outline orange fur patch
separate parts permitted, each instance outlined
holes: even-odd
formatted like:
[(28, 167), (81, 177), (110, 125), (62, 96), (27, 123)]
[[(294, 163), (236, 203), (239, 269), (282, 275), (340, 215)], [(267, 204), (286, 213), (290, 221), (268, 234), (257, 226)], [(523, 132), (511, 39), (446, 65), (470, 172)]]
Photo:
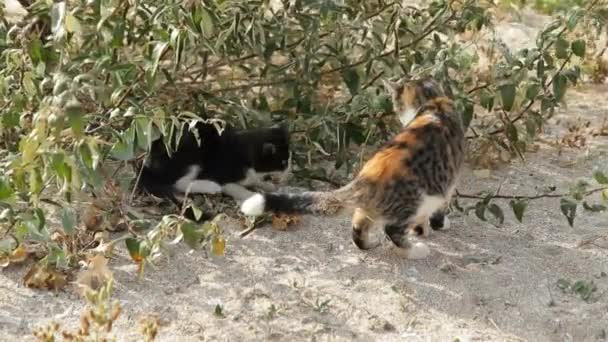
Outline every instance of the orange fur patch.
[(406, 85), (403, 90), (401, 95), (402, 101), (403, 104), (407, 107), (411, 107), (414, 105), (416, 97), (417, 97), (416, 88)]
[(402, 160), (409, 157), (409, 152), (404, 149), (400, 149), (396, 147), (391, 147), (386, 149), (382, 150), (377, 153), (367, 162), (365, 164), (359, 173), (359, 177), (364, 177), (373, 181), (386, 181), (398, 175), (402, 176), (406, 176), (408, 172), (403, 166)]
[(430, 105), (434, 106), (437, 110), (445, 113), (449, 113), (454, 111), (453, 101), (446, 97), (438, 97), (428, 102)]
[[(432, 124), (437, 124), (440, 122), (432, 115), (433, 111), (428, 110), (430, 111), (425, 111), (425, 112), (418, 115), (415, 119), (410, 122), (408, 126), (408, 130), (413, 129), (414, 129)], [(414, 142), (417, 138), (417, 137), (411, 133), (409, 134), (413, 136)], [(403, 134), (402, 132), (397, 138)], [(406, 131), (405, 133), (409, 133), (409, 132)]]

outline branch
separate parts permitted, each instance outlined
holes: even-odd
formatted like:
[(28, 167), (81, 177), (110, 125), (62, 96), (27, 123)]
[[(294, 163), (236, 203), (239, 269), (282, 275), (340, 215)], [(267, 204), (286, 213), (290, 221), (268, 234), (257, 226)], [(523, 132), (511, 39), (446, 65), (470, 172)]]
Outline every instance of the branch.
[[(561, 65), (557, 72), (553, 76), (549, 82), (545, 85), (543, 85), (543, 91), (546, 92), (547, 88), (549, 88), (552, 84), (558, 75), (562, 72), (569, 61), (570, 61), (573, 54), (570, 53)], [(512, 124), (520, 120), (536, 102), (536, 99), (532, 99), (524, 109), (518, 113), (518, 115), (512, 120), (509, 121)], [(488, 134), (493, 135), (506, 131), (504, 125), (503, 127), (493, 131)]]
[[(519, 195), (495, 195), (491, 197), (494, 199), (516, 199), (535, 200), (543, 198), (559, 198), (568, 196), (568, 193), (562, 193), (560, 194), (540, 194), (531, 196)], [(461, 198), (474, 199), (484, 199), (488, 196), (475, 195), (467, 194), (463, 194), (456, 191), (457, 196)], [(601, 187), (584, 192), (583, 195), (585, 197), (589, 196), (595, 193), (601, 192), (608, 189), (608, 187)]]

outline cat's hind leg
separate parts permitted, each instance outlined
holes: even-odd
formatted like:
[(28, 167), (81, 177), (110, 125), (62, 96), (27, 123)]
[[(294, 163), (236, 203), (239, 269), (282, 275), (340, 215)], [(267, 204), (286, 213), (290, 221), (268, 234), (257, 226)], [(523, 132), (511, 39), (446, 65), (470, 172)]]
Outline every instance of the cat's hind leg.
[(360, 249), (364, 250), (373, 248), (379, 245), (379, 241), (375, 242), (371, 241), (370, 235), (370, 231), (373, 227), (373, 222), (368, 216), (367, 212), (361, 208), (356, 208), (352, 218), (352, 239), (355, 245)]
[(207, 180), (193, 180), (187, 183), (182, 181), (182, 178), (175, 183), (175, 189), (181, 192), (185, 193), (210, 194), (216, 194), (222, 192), (222, 186), (215, 182)]

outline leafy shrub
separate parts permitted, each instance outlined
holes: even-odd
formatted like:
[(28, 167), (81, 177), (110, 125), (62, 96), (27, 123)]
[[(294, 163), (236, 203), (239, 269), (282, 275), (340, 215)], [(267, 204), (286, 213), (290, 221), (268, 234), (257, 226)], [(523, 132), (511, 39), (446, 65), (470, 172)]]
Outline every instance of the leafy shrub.
[[(109, 186), (123, 189), (118, 193), (129, 194), (133, 175), (121, 182), (113, 175), (120, 165), (142, 159), (151, 142), (162, 134), (168, 138), (188, 127), (194, 120), (211, 119), (230, 122), (242, 128), (288, 119), (294, 132), (296, 175), (306, 179), (331, 179), (319, 161), (334, 160), (336, 168), (350, 172), (356, 165), (352, 145), (375, 145), (399, 129), (380, 79), (431, 75), (450, 87), (470, 133), (474, 162), (482, 163), (494, 153), (520, 157), (561, 102), (568, 88), (580, 80), (582, 63), (605, 24), (606, 13), (596, 0), (583, 7), (571, 6), (565, 15), (556, 17), (538, 36), (534, 47), (513, 52), (498, 39), (488, 40), (484, 51), (472, 49), (469, 41), (492, 31), (494, 20), (490, 3), (475, 1), (432, 1), (426, 6), (404, 6), (400, 2), (370, 1), (262, 1), (258, 0), (142, 1), (97, 0), (56, 2), (38, 0), (29, 6), (29, 15), (16, 24), (8, 24), (4, 16), (0, 25), (0, 160), (4, 171), (0, 178), (1, 229), (13, 235), (16, 241), (3, 244), (8, 251), (24, 241), (36, 240), (47, 246), (51, 264), (63, 259), (73, 264), (75, 251), (51, 238), (44, 202), (70, 209), (77, 199)], [(149, 256), (162, 239), (181, 234), (184, 221), (175, 217), (163, 220), (146, 237), (139, 235), (126, 241), (136, 261)], [(491, 195), (482, 195), (472, 208), (483, 219), (486, 209), (500, 219), (503, 214)], [(65, 208), (60, 214), (64, 235), (72, 238), (82, 218)], [(114, 205), (132, 228), (145, 220), (129, 215), (130, 196), (118, 196)], [(570, 220), (582, 198), (562, 201), (562, 210)], [(529, 197), (515, 196), (511, 205), (520, 219)], [(185, 231), (205, 234), (189, 226)], [(480, 64), (480, 56), (490, 61), (487, 65)], [(216, 242), (224, 240), (211, 233)]]

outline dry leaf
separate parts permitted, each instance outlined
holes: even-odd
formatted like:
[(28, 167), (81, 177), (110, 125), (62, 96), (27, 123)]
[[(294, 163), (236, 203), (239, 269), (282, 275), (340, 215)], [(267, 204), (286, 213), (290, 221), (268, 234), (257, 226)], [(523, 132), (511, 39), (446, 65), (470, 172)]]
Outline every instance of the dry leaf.
[(64, 275), (51, 268), (44, 268), (35, 263), (25, 276), (24, 281), (25, 286), (32, 288), (52, 290), (57, 290), (63, 288), (68, 283)]
[(224, 255), (225, 247), (225, 240), (224, 238), (215, 236), (212, 240), (212, 253), (217, 256), (222, 256)]
[(295, 224), (298, 224), (301, 220), (302, 219), (298, 216), (292, 215), (278, 214), (280, 215), (273, 215), (272, 220), (272, 226), (274, 229), (281, 230), (286, 230), (288, 226)]
[(102, 230), (101, 224), (103, 222), (101, 214), (101, 210), (92, 203), (85, 211), (83, 217), (83, 221), (87, 230), (94, 231), (98, 231)]
[(11, 263), (17, 263), (25, 261), (29, 255), (30, 254), (23, 245), (19, 246), (19, 247), (12, 251), (9, 257)]
[(91, 258), (87, 268), (79, 273), (75, 282), (78, 291), (82, 296), (87, 289), (96, 290), (100, 288), (108, 279), (112, 277), (112, 273), (108, 267), (108, 260), (102, 255), (96, 255)]
[(23, 245), (20, 245), (20, 246), (13, 250), (10, 254), (0, 257), (0, 267), (6, 267), (12, 264), (20, 263), (26, 260), (31, 253), (31, 252), (26, 249)]
[(94, 237), (94, 241), (99, 243), (97, 247), (90, 249), (94, 256), (96, 254), (100, 254), (108, 258), (113, 255), (115, 245), (118, 240), (112, 240), (108, 241), (109, 239), (109, 233), (105, 231), (103, 232), (99, 232), (95, 233)]

